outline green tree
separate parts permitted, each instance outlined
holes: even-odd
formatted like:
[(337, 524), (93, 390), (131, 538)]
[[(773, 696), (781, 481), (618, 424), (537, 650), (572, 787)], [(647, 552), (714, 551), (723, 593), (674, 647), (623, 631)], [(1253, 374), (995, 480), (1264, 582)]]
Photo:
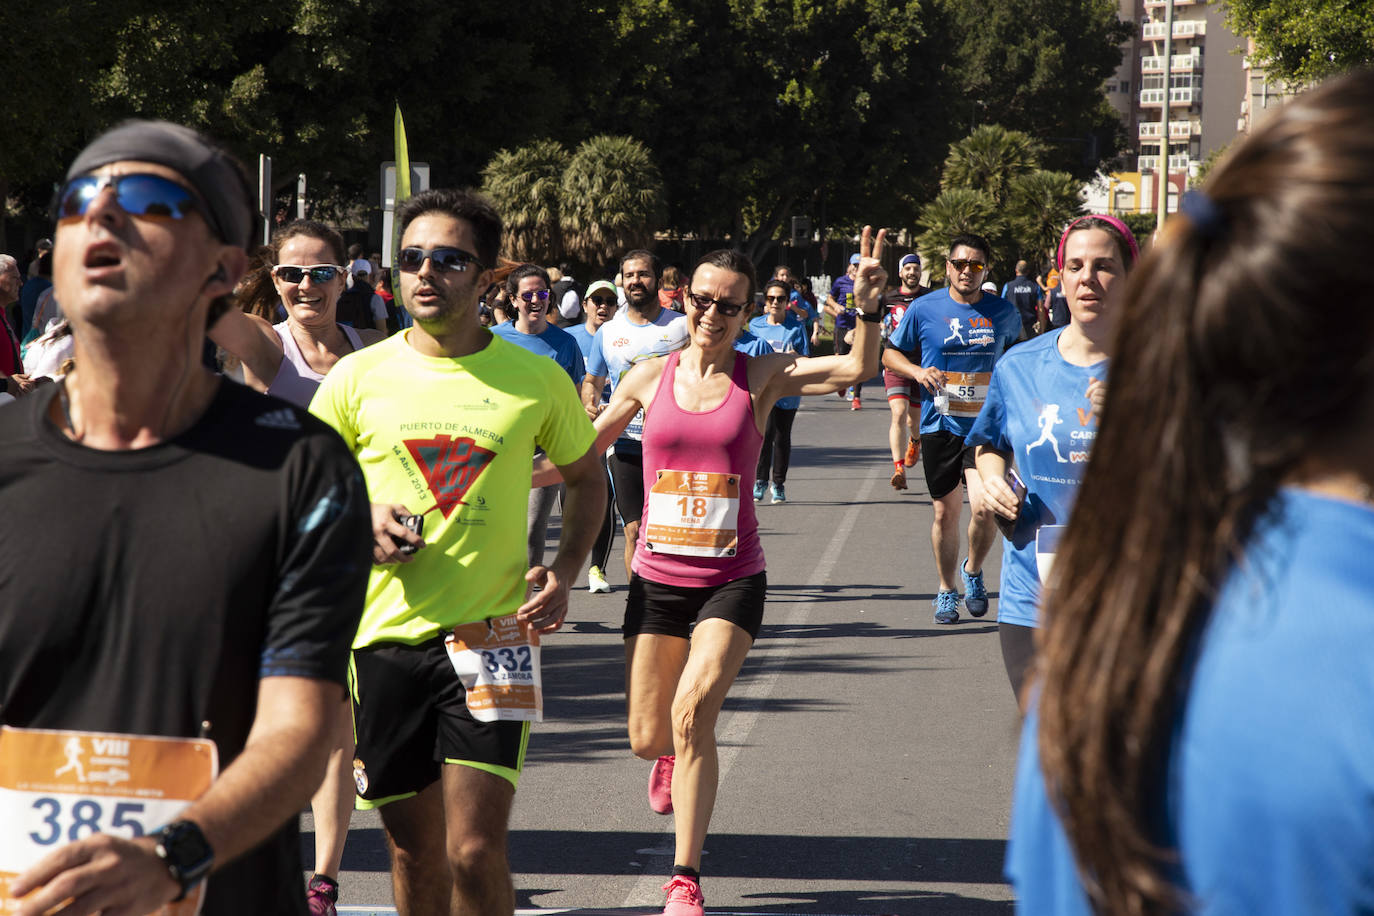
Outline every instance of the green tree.
[(568, 254), (586, 264), (598, 264), (614, 258), (626, 250), (651, 245), (655, 231), (662, 225), (665, 208), (662, 178), (647, 148), (632, 137), (600, 135), (585, 140), (572, 155), (561, 178), (560, 196), (563, 233)]
[(959, 84), (947, 100), (951, 117), (968, 119), (969, 128), (984, 120), (1027, 132), (1047, 145), (1048, 152), (1040, 161), (1047, 167), (1067, 171), (1079, 178), (1089, 177), (1103, 160), (1111, 157), (1125, 136), (1118, 117), (1101, 90), (1122, 60), (1121, 43), (1131, 36), (1132, 26), (1119, 20), (1117, 0), (983, 0), (977, 4), (956, 0), (940, 0), (953, 21), (957, 45), (955, 68)]
[(941, 189), (966, 188), (984, 190), (999, 206), (1007, 201), (1014, 183), (1037, 168), (1042, 150), (1041, 146), (1026, 133), (1007, 129), (999, 125), (980, 125), (966, 137), (950, 146), (942, 170)]
[(1257, 56), (1272, 77), (1298, 85), (1313, 82), (1366, 63), (1374, 62), (1374, 4), (1349, 0), (1223, 0), (1228, 25), (1235, 31), (1254, 40)]
[[(1081, 183), (1066, 172), (1037, 170), (1013, 179), (1006, 209), (1010, 242), (1004, 254), (1004, 267), (1009, 268), (1017, 259), (1025, 259), (1033, 265), (1040, 265), (1053, 254), (1065, 225), (1083, 212), (1083, 203), (1079, 193)], [(1007, 277), (1011, 270), (1005, 269), (998, 273)]]
[(1203, 187), (1211, 171), (1219, 164), (1231, 148), (1232, 143), (1228, 143), (1211, 151), (1199, 166), (1196, 176), (1191, 177), (1189, 183), (1190, 187)]
[[(945, 264), (950, 240), (962, 233), (974, 233), (991, 239), (1002, 234), (1005, 224), (998, 207), (992, 196), (985, 191), (965, 188), (953, 188), (943, 191), (920, 211), (917, 221), (926, 229), (915, 239), (923, 261), (933, 277), (943, 278), (945, 271)], [(995, 250), (990, 256), (994, 261), (1005, 254)]]
[(499, 150), (483, 170), (483, 190), (492, 200), (504, 220), (503, 254), (516, 260), (547, 264), (560, 260), (564, 254), (561, 207), (561, 189), (563, 177), (571, 157), (564, 145), (544, 138), (515, 150)]

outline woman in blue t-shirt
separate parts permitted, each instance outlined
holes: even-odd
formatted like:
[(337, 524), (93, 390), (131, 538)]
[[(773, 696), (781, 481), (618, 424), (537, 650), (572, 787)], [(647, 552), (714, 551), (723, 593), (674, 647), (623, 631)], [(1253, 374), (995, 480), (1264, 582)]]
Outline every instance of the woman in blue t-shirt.
[[(1049, 573), (1058, 539), (1065, 528), (1097, 428), (1111, 346), (1125, 277), (1139, 255), (1136, 242), (1127, 226), (1111, 216), (1086, 216), (1071, 222), (1061, 237), (1056, 261), (1071, 314), (1070, 324), (1012, 348), (995, 366), (986, 400), (964, 444), (977, 447), (976, 465), (984, 486), (984, 499), (998, 518), (1005, 537), (998, 607), (999, 631), (1004, 663), (1017, 698), (1032, 658), (1041, 583)], [(1008, 474), (1013, 462), (1019, 475)]]
[(1336, 78), (1273, 113), (1210, 174), (1204, 192), (1192, 191), (1126, 289), (1101, 426), (1043, 606), (1032, 710), (1023, 733), (1007, 866), (1023, 913), (1374, 914), (1374, 538), (1374, 314), (1365, 261), (1374, 243), (1374, 69)]

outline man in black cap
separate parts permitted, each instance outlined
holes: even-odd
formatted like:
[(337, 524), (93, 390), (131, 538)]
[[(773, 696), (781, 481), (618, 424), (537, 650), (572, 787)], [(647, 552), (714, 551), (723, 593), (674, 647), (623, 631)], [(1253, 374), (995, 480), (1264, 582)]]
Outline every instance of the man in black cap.
[(0, 507), (25, 507), (26, 524), (0, 529), (0, 814), (7, 824), (0, 848), (0, 899), (25, 897), (18, 913), (36, 916), (69, 901), (62, 913), (150, 913), (176, 898), (201, 896), (203, 914), (305, 914), (295, 816), (319, 784), (329, 749), (329, 715), (342, 698), (348, 648), (361, 610), (371, 542), (366, 492), (357, 466), (335, 433), (307, 412), (225, 381), (202, 368), (199, 355), (208, 316), (244, 271), (254, 217), (249, 186), (237, 161), (194, 131), (164, 122), (120, 124), (81, 152), (56, 198), (55, 288), (74, 333), (75, 370), (0, 414)]

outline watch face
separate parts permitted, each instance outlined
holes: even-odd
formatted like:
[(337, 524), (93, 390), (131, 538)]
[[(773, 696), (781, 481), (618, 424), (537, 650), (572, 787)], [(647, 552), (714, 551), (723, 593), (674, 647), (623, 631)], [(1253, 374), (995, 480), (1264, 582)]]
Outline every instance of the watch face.
[(202, 870), (207, 869), (213, 860), (213, 851), (197, 826), (187, 820), (168, 825), (161, 834), (161, 842), (167, 862), (178, 869), (185, 876), (191, 876)]

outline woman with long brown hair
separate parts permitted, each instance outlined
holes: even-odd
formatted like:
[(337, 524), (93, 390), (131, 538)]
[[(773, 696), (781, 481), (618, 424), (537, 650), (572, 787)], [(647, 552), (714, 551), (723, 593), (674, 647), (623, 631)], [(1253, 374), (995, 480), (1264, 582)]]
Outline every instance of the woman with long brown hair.
[(1374, 577), (1374, 310), (1365, 261), (1374, 244), (1374, 72), (1367, 69), (1335, 80), (1277, 112), (1212, 174), (1204, 194), (1193, 193), (1128, 286), (1099, 435), (1045, 595), (1036, 712), (1026, 721), (1007, 866), (1024, 911), (1035, 913), (1349, 913), (1374, 911)]

